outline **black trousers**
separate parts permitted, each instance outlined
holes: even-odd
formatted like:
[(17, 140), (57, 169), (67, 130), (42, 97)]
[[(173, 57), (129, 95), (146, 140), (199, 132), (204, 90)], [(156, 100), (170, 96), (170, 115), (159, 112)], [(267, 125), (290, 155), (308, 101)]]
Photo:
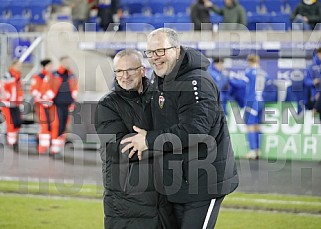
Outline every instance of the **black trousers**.
[(186, 203), (181, 204), (179, 203), (173, 203), (174, 210), (176, 218), (179, 228), (184, 229), (213, 229), (216, 223), (218, 216), (220, 207), (223, 200), (224, 196), (219, 198), (205, 201)]

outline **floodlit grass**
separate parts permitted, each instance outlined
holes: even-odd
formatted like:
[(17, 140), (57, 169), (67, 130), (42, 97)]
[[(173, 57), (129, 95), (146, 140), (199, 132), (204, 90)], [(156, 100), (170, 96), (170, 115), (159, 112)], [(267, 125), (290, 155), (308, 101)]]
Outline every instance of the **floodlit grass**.
[(239, 210), (221, 209), (218, 220), (215, 229), (289, 229), (315, 229), (320, 228), (321, 222), (321, 217), (319, 216), (303, 215), (291, 213), (267, 212), (253, 211)]
[(102, 201), (96, 200), (54, 198), (39, 196), (29, 196), (10, 194), (0, 195), (0, 228), (3, 229), (67, 229), (75, 228), (80, 229), (103, 228), (103, 212)]
[[(40, 182), (4, 181), (0, 181), (0, 220), (0, 229), (7, 229), (34, 228), (57, 229), (84, 228), (88, 229), (103, 228), (102, 187), (95, 185), (85, 185), (63, 184), (52, 182), (38, 183)], [(292, 228), (320, 228), (321, 222), (321, 197), (285, 195), (267, 194), (248, 194), (236, 192), (226, 197), (223, 203), (216, 228), (223, 229), (245, 228), (248, 229), (267, 229), (271, 228), (275, 229)]]
[(227, 196), (223, 202), (223, 206), (227, 208), (253, 209), (260, 210), (266, 210), (283, 211), (301, 213), (308, 213), (321, 214), (321, 197), (302, 196), (292, 195), (263, 194), (250, 194), (240, 193), (236, 192)]
[(103, 191), (103, 187), (97, 185), (79, 184), (65, 184), (57, 182), (47, 181), (49, 182), (37, 182), (15, 181), (0, 181), (0, 192), (14, 193), (33, 194), (55, 195), (60, 196), (86, 197), (91, 198), (101, 198)]

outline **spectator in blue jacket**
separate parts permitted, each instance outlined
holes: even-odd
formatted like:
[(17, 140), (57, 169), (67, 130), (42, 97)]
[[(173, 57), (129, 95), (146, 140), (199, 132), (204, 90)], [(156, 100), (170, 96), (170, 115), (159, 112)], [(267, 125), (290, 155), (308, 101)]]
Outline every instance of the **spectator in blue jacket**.
[(208, 68), (208, 70), (218, 87), (220, 91), (220, 94), (223, 107), (225, 114), (227, 114), (226, 105), (226, 104), (230, 99), (230, 85), (228, 76), (224, 74), (224, 63), (223, 59), (216, 57), (213, 60), (211, 67)]

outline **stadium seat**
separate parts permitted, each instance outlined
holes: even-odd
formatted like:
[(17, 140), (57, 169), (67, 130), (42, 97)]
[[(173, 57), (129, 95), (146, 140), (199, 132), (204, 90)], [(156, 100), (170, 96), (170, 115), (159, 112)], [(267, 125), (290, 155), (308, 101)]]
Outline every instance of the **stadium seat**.
[(9, 5), (11, 1), (12, 0), (2, 0), (0, 6), (0, 17), (9, 17), (10, 12), (9, 9)]
[(223, 21), (223, 17), (215, 14), (214, 14), (212, 15), (211, 15), (210, 19), (213, 24), (217, 24), (222, 22)]
[(29, 19), (24, 17), (18, 16), (11, 18), (0, 18), (0, 22), (1, 24), (0, 28), (0, 32), (28, 32), (28, 29), (30, 21)]
[(300, 2), (299, 0), (284, 0), (286, 1), (285, 4), (286, 6), (287, 4), (290, 8), (292, 13), (294, 11), (297, 6)]
[(286, 31), (287, 29), (286, 24), (284, 23), (257, 23), (256, 26), (256, 30), (258, 31), (267, 30), (282, 31)]
[(164, 27), (164, 24), (169, 23), (167, 24), (171, 23), (175, 23), (176, 21), (176, 16), (164, 15), (155, 15), (152, 20), (152, 24), (156, 29), (159, 28)]
[(192, 4), (188, 1), (183, 1), (179, 0), (181, 1), (172, 1), (171, 4), (170, 4), (173, 10), (174, 14), (185, 14), (189, 12), (190, 11), (189, 9), (191, 5)]
[(29, 0), (12, 0), (9, 6), (10, 13), (11, 11), (11, 16), (15, 16), (30, 17), (31, 15), (30, 11), (28, 9), (29, 4)]
[(259, 7), (259, 1), (255, 0), (244, 0), (240, 1), (240, 3), (244, 8), (247, 14), (252, 14), (257, 12)]
[(179, 14), (181, 15), (176, 15), (176, 22), (179, 23), (191, 23), (191, 20), (190, 15), (186, 14)]
[(63, 0), (52, 0), (52, 4), (61, 5), (63, 4)]
[(151, 13), (154, 14), (165, 14), (170, 10), (169, 8), (169, 4), (165, 2), (156, 2), (154, 3), (149, 3), (148, 8), (150, 8)]
[(281, 23), (285, 24), (285, 29), (286, 31), (290, 29), (291, 25), (290, 16), (287, 14), (280, 14), (276, 15), (272, 17), (271, 18), (271, 22), (274, 23)]
[(270, 23), (272, 21), (271, 17), (274, 17), (269, 14), (264, 14), (264, 15), (256, 13), (257, 14), (249, 15), (248, 16), (248, 21), (247, 28), (252, 31), (256, 30), (256, 24), (259, 23)]
[(267, 13), (277, 14), (281, 12), (282, 12), (282, 8), (284, 7), (283, 2), (279, 0), (267, 0), (266, 2), (265, 0), (263, 4), (265, 8)]
[(190, 22), (191, 23), (165, 23), (165, 26), (168, 28), (175, 29), (173, 30), (180, 31), (193, 31), (194, 29), (194, 24)]
[(36, 0), (30, 0), (29, 5), (29, 9), (31, 13), (31, 22), (35, 24), (46, 24), (48, 19), (50, 15), (52, 1), (50, 0), (44, 0), (40, 1)]
[[(134, 31), (145, 31), (149, 30), (152, 26), (152, 17), (147, 15), (139, 14), (135, 14), (133, 15), (129, 15), (125, 17), (122, 17), (120, 23), (121, 23), (121, 27), (125, 30)], [(140, 26), (142, 28), (139, 28), (139, 24)], [(151, 26), (148, 26), (149, 25)]]
[(129, 0), (125, 1), (122, 1), (121, 3), (121, 7), (126, 14), (138, 14), (143, 13), (143, 9), (148, 6), (148, 0)]

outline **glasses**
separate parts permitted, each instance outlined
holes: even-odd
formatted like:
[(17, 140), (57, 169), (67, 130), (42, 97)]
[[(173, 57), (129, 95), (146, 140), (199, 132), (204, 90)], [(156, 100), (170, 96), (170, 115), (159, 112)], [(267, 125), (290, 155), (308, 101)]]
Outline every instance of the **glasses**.
[(148, 50), (144, 51), (145, 54), (147, 58), (149, 58), (153, 57), (154, 53), (155, 53), (156, 56), (161, 57), (159, 56), (163, 56), (165, 55), (165, 51), (169, 49), (175, 48), (177, 47), (172, 47), (174, 46), (167, 48), (162, 48), (154, 50)]
[(120, 78), (124, 76), (125, 72), (126, 72), (128, 76), (130, 76), (135, 75), (137, 70), (142, 67), (144, 66), (140, 66), (136, 68), (130, 68), (126, 70), (116, 70), (114, 71), (116, 76), (116, 78)]

